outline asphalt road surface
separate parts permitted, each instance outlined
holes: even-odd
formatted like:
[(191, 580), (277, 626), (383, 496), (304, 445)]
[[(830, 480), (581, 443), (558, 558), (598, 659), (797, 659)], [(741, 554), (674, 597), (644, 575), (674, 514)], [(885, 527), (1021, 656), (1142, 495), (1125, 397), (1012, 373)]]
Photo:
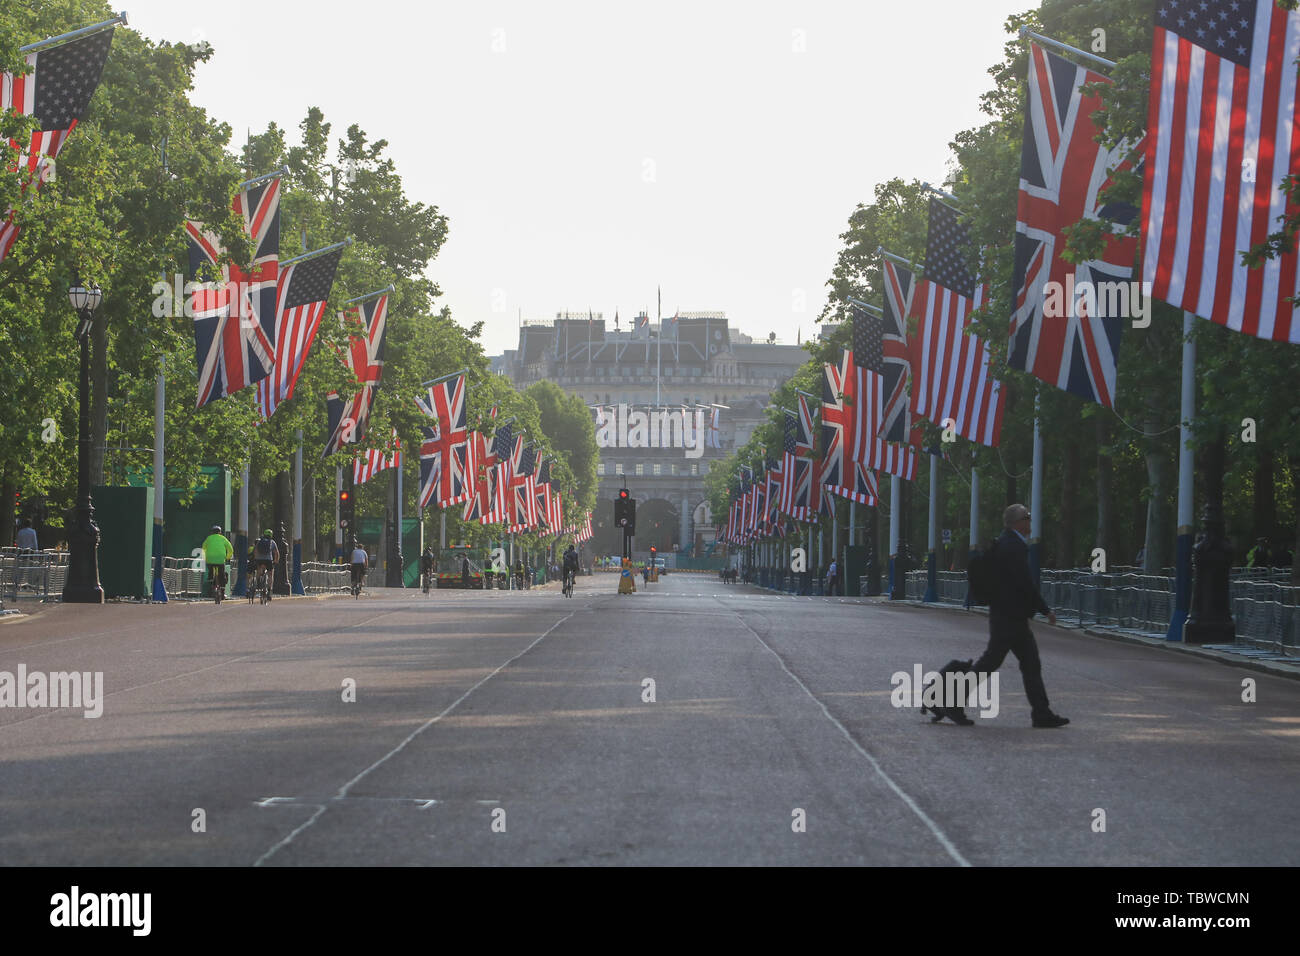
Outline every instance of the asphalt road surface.
[[(987, 619), (954, 611), (773, 595), (700, 575), (672, 574), (633, 595), (617, 596), (613, 574), (581, 578), (572, 600), (552, 586), (520, 593), (373, 591), (361, 597), (277, 599), (270, 603), (62, 606), (0, 624), (0, 672), (103, 672), (102, 717), (85, 718), (81, 709), (0, 706), (0, 862), (8, 865), (833, 864), (896, 865), (1295, 865), (1300, 863), (1300, 830), (1289, 821), (1300, 800), (1300, 683), (1195, 658), (1035, 625), (1053, 707), (1073, 721), (1063, 730), (1034, 730), (1013, 657), (1000, 672), (999, 715), (962, 728), (891, 704), (891, 675), (980, 654)], [(1256, 703), (1241, 701), (1246, 678), (1255, 681)]]

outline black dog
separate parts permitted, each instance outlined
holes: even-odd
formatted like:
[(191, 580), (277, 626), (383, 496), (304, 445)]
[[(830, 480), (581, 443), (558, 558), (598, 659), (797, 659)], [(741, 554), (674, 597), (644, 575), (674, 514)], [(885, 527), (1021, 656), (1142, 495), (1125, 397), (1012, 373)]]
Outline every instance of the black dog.
[[(946, 699), (946, 675), (950, 673), (965, 674), (973, 671), (973, 660), (962, 661), (953, 659), (940, 669), (938, 677), (939, 689), (938, 694), (943, 706), (926, 708), (923, 704), (920, 711), (923, 715), (929, 712), (932, 716), (932, 723), (940, 722), (946, 716), (959, 725), (973, 725), (974, 721), (966, 716), (964, 708), (965, 701), (950, 701)], [(927, 690), (933, 685), (933, 681), (926, 689)]]

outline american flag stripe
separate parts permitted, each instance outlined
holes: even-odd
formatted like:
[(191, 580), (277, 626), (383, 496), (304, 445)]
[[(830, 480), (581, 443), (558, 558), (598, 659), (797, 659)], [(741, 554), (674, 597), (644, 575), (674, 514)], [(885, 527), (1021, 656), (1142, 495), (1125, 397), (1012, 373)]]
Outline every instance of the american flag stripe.
[(913, 344), (911, 412), (938, 424), (952, 418), (958, 435), (981, 444), (996, 446), (999, 440), (1004, 401), (999, 382), (991, 375), (989, 349), (979, 338), (965, 333), (972, 311), (982, 306), (988, 287), (979, 286), (972, 300), (927, 279), (918, 283), (913, 312), (919, 320), (917, 337)]
[(342, 251), (341, 249), (304, 262), (293, 262), (280, 272), (277, 282), (275, 327), (275, 353), (272, 374), (258, 382), (258, 401), (264, 419), (270, 417), (281, 402), (292, 398), (295, 385), (322, 319)]
[[(22, 75), (0, 73), (0, 114), (11, 109), (19, 115), (36, 117), (39, 124), (26, 145), (10, 138), (9, 147), (19, 155), (11, 162), (0, 162), (0, 168), (10, 165), (27, 173), (20, 187), (24, 193), (34, 180), (37, 190), (43, 181), (37, 174), (45, 158), (54, 159), (87, 109), (100, 80), (116, 30), (110, 28), (28, 54), (23, 60), (32, 70)], [(20, 232), (15, 209), (9, 208), (0, 225), (0, 262), (8, 256)]]
[(381, 471), (391, 468), (400, 468), (402, 464), (400, 440), (394, 430), (391, 447), (391, 454), (386, 454), (384, 450), (369, 449), (365, 451), (363, 455), (354, 462), (354, 484), (362, 484)]
[[(1277, 341), (1300, 342), (1300, 326), (1289, 298), (1297, 295), (1297, 253), (1292, 251), (1250, 270), (1240, 264), (1239, 253), (1264, 240), (1280, 216), (1294, 212), (1278, 183), (1300, 163), (1300, 133), (1296, 129), (1297, 83), (1296, 57), (1300, 55), (1300, 16), (1277, 7), (1273, 0), (1213, 0), (1204, 4), (1170, 0), (1157, 6), (1143, 199), (1143, 279), (1152, 283), (1152, 296), (1237, 331)], [(1229, 37), (1220, 20), (1235, 32)]]

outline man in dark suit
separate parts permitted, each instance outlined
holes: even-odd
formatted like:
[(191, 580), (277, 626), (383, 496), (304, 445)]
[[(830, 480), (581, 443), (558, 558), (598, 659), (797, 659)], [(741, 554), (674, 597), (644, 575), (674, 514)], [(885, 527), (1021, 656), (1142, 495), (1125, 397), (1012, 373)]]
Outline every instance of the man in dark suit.
[(1014, 653), (1019, 663), (1026, 694), (1031, 705), (1033, 727), (1052, 728), (1067, 725), (1069, 720), (1051, 712), (1041, 673), (1041, 664), (1037, 645), (1028, 623), (1035, 613), (1043, 613), (1054, 626), (1057, 618), (1043, 599), (1031, 576), (1028, 563), (1028, 536), (1031, 526), (1029, 510), (1023, 504), (1013, 504), (1004, 510), (1004, 533), (998, 538), (992, 555), (995, 583), (990, 599), (989, 612), (990, 641), (987, 648), (972, 669), (980, 676), (1000, 668), (1008, 652)]

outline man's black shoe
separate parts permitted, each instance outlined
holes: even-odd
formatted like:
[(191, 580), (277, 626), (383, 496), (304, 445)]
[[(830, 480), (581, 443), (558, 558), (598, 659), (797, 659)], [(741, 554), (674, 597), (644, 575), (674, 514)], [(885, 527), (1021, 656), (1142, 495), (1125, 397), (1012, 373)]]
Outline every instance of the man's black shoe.
[(1068, 718), (1054, 714), (1049, 714), (1043, 717), (1033, 719), (1032, 724), (1033, 728), (1054, 728), (1067, 725), (1069, 722)]

